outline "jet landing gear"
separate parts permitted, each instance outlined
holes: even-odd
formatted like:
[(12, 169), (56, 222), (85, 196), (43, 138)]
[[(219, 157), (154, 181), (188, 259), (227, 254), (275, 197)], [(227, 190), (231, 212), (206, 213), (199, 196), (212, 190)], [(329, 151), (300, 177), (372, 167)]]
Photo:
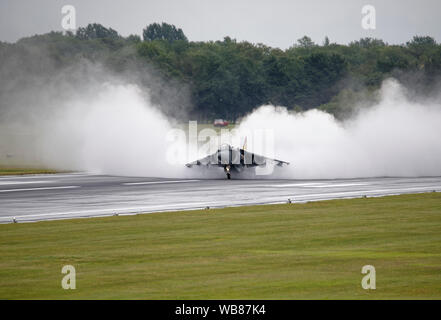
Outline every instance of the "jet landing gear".
[(231, 179), (230, 166), (228, 165), (227, 164), (224, 168), (224, 170), (227, 176), (228, 181), (229, 180)]

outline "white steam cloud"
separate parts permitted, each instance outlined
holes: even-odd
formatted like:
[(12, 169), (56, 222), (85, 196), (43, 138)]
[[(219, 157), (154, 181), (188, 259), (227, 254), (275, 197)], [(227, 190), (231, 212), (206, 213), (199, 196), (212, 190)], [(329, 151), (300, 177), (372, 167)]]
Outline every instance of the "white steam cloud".
[(179, 175), (183, 169), (176, 166), (167, 166), (165, 156), (167, 149), (166, 135), (172, 129), (170, 121), (156, 108), (146, 101), (140, 89), (135, 85), (109, 84), (103, 84), (97, 94), (86, 99), (80, 99), (66, 105), (58, 112), (46, 118), (40, 140), (39, 152), (45, 165), (52, 168), (63, 169), (70, 169), (105, 174), (140, 176), (159, 176), (166, 177)]
[[(307, 179), (388, 176), (428, 176), (441, 175), (441, 109), (438, 103), (416, 103), (408, 100), (402, 87), (395, 80), (388, 80), (383, 85), (379, 104), (371, 108), (361, 110), (354, 119), (342, 123), (329, 114), (316, 110), (300, 113), (293, 113), (282, 107), (262, 106), (243, 119), (238, 127), (239, 142), (246, 131), (269, 129), (274, 137), (274, 157), (291, 163), (289, 167), (279, 168), (270, 176), (256, 176), (256, 178), (290, 178)], [(62, 170), (76, 170), (104, 174), (163, 177), (200, 177), (201, 173), (195, 168), (189, 169), (181, 164), (171, 164), (167, 159), (170, 149), (169, 134), (175, 124), (165, 117), (138, 86), (116, 82), (110, 82), (97, 85), (85, 94), (78, 92), (65, 101), (57, 100), (56, 106), (44, 107), (35, 106), (33, 116), (24, 122), (1, 123), (0, 153), (10, 149), (13, 156), (17, 155), (50, 168)], [(14, 140), (4, 138), (13, 131), (20, 132), (20, 126), (25, 127), (29, 134)], [(248, 151), (265, 154), (265, 150), (248, 144)], [(210, 177), (223, 177), (222, 169), (214, 172)]]
[[(322, 178), (342, 178), (388, 176), (428, 176), (441, 175), (441, 109), (439, 103), (418, 103), (409, 101), (406, 97), (404, 90), (396, 80), (388, 80), (383, 83), (380, 94), (381, 98), (379, 104), (371, 108), (361, 110), (354, 119), (341, 123), (331, 115), (316, 109), (302, 113), (290, 113), (284, 108), (269, 106), (262, 106), (243, 120), (240, 126), (241, 131), (267, 128), (273, 131), (275, 139), (274, 144), (275, 154), (279, 159), (290, 161), (291, 165), (285, 169), (276, 171), (274, 177), (315, 179)], [(257, 153), (261, 150), (253, 150)]]

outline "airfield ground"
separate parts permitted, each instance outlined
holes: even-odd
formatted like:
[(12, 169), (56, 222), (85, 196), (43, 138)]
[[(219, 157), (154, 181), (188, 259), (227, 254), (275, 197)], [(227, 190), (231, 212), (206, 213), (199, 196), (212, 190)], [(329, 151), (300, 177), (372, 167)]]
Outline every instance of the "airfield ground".
[(18, 167), (14, 166), (8, 166), (0, 165), (0, 176), (9, 175), (17, 175), (38, 174), (46, 174), (57, 173), (57, 171), (49, 169), (35, 168)]
[[(269, 205), (141, 215), (11, 224), (0, 225), (0, 299), (253, 299), (404, 299), (441, 299), (441, 193), (427, 193), (374, 198), (324, 201), (304, 204)], [(364, 265), (373, 265), (376, 269), (376, 290), (364, 290), (361, 286), (361, 270)], [(62, 267), (68, 264), (76, 268), (76, 290), (61, 289)]]

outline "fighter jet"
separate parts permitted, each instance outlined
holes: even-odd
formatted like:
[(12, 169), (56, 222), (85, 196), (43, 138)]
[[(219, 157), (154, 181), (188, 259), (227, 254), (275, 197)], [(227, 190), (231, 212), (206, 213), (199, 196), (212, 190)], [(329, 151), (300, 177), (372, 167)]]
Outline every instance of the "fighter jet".
[(238, 173), (242, 172), (245, 168), (260, 167), (264, 167), (268, 164), (272, 163), (278, 166), (289, 165), (289, 162), (269, 158), (245, 151), (245, 144), (243, 148), (235, 148), (228, 144), (224, 144), (214, 153), (203, 158), (186, 164), (187, 167), (199, 166), (214, 167), (223, 167), (224, 171), (226, 174), (227, 179), (231, 179), (232, 172)]

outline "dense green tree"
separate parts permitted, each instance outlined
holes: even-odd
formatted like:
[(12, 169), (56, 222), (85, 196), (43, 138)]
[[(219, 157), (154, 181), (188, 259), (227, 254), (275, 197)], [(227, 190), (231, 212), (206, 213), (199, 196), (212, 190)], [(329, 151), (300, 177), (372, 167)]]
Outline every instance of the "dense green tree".
[[(298, 40), (297, 44), (285, 50), (225, 37), (222, 41), (194, 42), (188, 41), (182, 30), (165, 23), (153, 23), (143, 30), (143, 41), (137, 36), (120, 37), (116, 31), (98, 24), (90, 24), (73, 34), (55, 32), (24, 38), (14, 43), (0, 43), (0, 73), (4, 79), (19, 79), (25, 86), (29, 77), (51, 77), (79, 61), (90, 60), (104, 65), (113, 72), (122, 74), (126, 77), (132, 77), (149, 89), (154, 101), (161, 101), (161, 95), (169, 97), (179, 93), (180, 88), (188, 89), (193, 108), (188, 117), (207, 120), (217, 117), (235, 120), (262, 104), (282, 105), (295, 110), (305, 110), (318, 107), (342, 118), (351, 114), (353, 102), (378, 88), (386, 77), (394, 76), (411, 88), (423, 87), (433, 90), (441, 74), (441, 47), (433, 38), (417, 36), (404, 45), (389, 45), (379, 39), (363, 38), (346, 45), (332, 44), (326, 36), (323, 45), (316, 45), (307, 35)], [(171, 94), (163, 92), (162, 86), (152, 81), (151, 72), (178, 89)], [(25, 72), (21, 74), (10, 70), (21, 70), (21, 62), (26, 62)], [(416, 77), (419, 85), (414, 86)]]
[(389, 46), (384, 48), (380, 51), (376, 60), (377, 68), (380, 73), (385, 74), (389, 73), (394, 70), (398, 69), (403, 70), (408, 70), (412, 62), (412, 58), (409, 54), (402, 50), (402, 47), (398, 46)]
[(144, 41), (163, 40), (171, 41), (182, 40), (187, 41), (187, 38), (180, 27), (179, 29), (174, 26), (163, 22), (162, 24), (154, 23), (147, 26), (143, 31), (143, 37)]
[(126, 38), (126, 39), (131, 42), (136, 43), (141, 42), (141, 40), (140, 36), (136, 35), (132, 35), (134, 34), (130, 35)]
[(387, 45), (382, 41), (384, 40), (367, 37), (365, 38), (361, 38), (360, 40), (351, 42), (350, 45), (353, 46), (358, 46), (362, 48), (366, 48), (383, 47)]
[(412, 40), (406, 43), (408, 47), (432, 47), (436, 45), (436, 41), (432, 37), (428, 36), (414, 36)]
[(418, 59), (420, 63), (420, 67), (424, 67), (424, 65), (428, 62), (429, 58), (436, 50), (437, 46), (436, 41), (432, 37), (426, 36), (414, 36), (412, 40), (406, 43), (407, 46), (412, 54)]
[(111, 39), (117, 39), (120, 37), (116, 31), (111, 28), (106, 28), (100, 24), (93, 23), (88, 25), (84, 28), (79, 27), (76, 33), (76, 37), (83, 40), (98, 39), (110, 38)]
[(297, 40), (297, 43), (299, 47), (304, 48), (311, 48), (316, 45), (315, 44), (311, 39), (311, 38), (305, 35), (305, 36)]

